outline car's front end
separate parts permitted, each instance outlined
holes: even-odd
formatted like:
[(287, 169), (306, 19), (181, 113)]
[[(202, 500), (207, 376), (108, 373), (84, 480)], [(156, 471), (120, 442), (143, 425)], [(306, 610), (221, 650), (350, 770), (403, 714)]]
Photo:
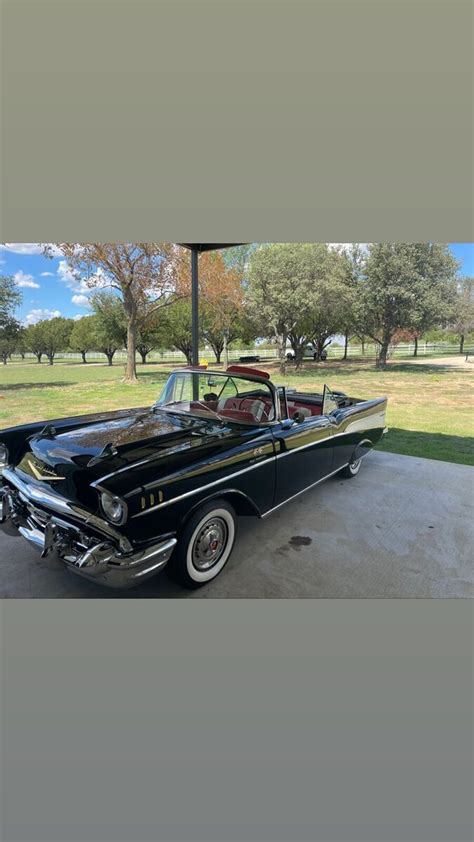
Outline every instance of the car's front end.
[(140, 547), (132, 544), (129, 539), (108, 520), (65, 498), (51, 489), (29, 481), (13, 468), (3, 467), (2, 472), (2, 486), (0, 490), (0, 522), (5, 530), (12, 529), (40, 551), (44, 556), (54, 551), (72, 572), (114, 588), (127, 588), (145, 581), (164, 567), (172, 554), (176, 541), (176, 537), (167, 537)]

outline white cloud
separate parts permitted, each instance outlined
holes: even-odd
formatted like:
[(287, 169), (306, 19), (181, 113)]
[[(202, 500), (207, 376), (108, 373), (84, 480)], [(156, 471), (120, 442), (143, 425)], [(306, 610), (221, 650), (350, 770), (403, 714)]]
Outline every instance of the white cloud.
[(81, 294), (76, 294), (72, 296), (71, 302), (76, 306), (83, 307), (90, 307), (90, 300), (87, 295)]
[(76, 315), (72, 317), (74, 321), (78, 321), (85, 317), (85, 314), (76, 314)]
[(45, 245), (50, 247), (51, 256), (57, 258), (62, 256), (62, 252), (58, 249), (56, 245), (52, 243), (0, 243), (0, 251), (4, 251), (21, 255), (34, 255), (43, 254)]
[(69, 266), (66, 260), (60, 260), (57, 272), (60, 281), (75, 292), (84, 295), (93, 293), (94, 289), (110, 287), (110, 283), (107, 279), (103, 270), (99, 267), (96, 272), (87, 278), (81, 276)]
[(37, 289), (41, 286), (35, 281), (33, 276), (29, 274), (25, 274), (21, 269), (14, 274), (14, 279), (16, 286), (23, 288), (30, 288)]
[(41, 254), (43, 250), (42, 244), (36, 243), (4, 243), (0, 245), (0, 250), (23, 255), (28, 255)]
[(65, 259), (59, 261), (59, 266), (57, 270), (57, 274), (60, 280), (67, 286), (75, 290), (80, 290), (82, 282), (76, 273), (72, 269), (68, 264)]
[(49, 320), (61, 316), (61, 312), (58, 310), (54, 310), (38, 308), (30, 311), (27, 315), (25, 319), (25, 324), (28, 325), (35, 324), (40, 321), (45, 320)]
[(40, 273), (42, 277), (53, 277), (54, 275), (54, 273), (50, 272), (43, 272), (41, 273)]

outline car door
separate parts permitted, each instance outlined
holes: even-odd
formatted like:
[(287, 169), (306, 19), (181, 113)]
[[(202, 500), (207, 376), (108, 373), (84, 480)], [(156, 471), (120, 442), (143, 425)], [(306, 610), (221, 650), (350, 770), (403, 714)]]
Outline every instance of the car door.
[(274, 507), (314, 484), (329, 474), (332, 470), (333, 452), (332, 432), (333, 426), (327, 416), (310, 416), (299, 421), (284, 420), (274, 431), (274, 437), (276, 445), (276, 479)]

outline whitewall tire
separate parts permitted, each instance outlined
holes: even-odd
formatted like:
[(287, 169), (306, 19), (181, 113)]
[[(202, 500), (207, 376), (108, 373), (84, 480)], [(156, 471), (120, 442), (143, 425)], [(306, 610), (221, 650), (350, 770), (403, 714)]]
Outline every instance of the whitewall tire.
[(362, 460), (361, 458), (353, 461), (346, 466), (340, 471), (341, 475), (347, 478), (352, 478), (356, 476), (359, 472), (361, 466)]
[(236, 517), (234, 509), (225, 499), (211, 500), (198, 509), (185, 525), (169, 566), (169, 572), (184, 586), (191, 589), (198, 588), (216, 578), (227, 563), (235, 543), (236, 531)]

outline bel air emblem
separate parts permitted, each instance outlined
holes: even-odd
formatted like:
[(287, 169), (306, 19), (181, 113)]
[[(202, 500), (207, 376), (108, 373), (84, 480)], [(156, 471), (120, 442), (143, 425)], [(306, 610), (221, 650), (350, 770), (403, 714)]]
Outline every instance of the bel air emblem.
[(43, 474), (39, 471), (31, 460), (28, 460), (28, 464), (33, 474), (38, 480), (43, 481), (47, 481), (52, 482), (59, 481), (65, 479), (64, 477), (53, 475)]

